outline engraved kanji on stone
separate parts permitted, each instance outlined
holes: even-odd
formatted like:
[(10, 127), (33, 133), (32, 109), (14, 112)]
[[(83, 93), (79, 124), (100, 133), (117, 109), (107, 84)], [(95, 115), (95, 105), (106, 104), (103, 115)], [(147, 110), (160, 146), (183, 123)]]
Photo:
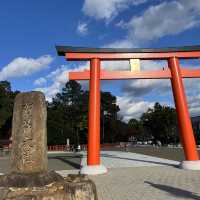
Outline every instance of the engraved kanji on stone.
[(47, 170), (47, 147), (46, 124), (46, 115), (47, 115), (45, 99), (44, 95), (40, 92), (29, 92), (25, 93), (19, 93), (15, 100), (13, 116), (13, 123), (12, 134), (13, 140), (11, 158), (11, 169), (13, 172), (26, 173), (42, 172)]

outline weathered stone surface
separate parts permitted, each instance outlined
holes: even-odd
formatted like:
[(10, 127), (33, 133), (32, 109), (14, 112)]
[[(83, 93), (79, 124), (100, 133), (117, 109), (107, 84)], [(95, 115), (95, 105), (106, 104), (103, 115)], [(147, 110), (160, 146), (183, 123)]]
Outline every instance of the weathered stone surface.
[(57, 181), (47, 185), (38, 187), (0, 187), (0, 200), (98, 200), (96, 190), (95, 184), (90, 180), (89, 180), (87, 176), (81, 175), (69, 175), (65, 180)]
[(88, 176), (84, 175), (74, 175), (72, 174), (65, 178), (65, 188), (66, 196), (67, 196), (66, 200), (98, 200), (96, 188), (94, 182), (89, 179)]
[(12, 138), (13, 144), (12, 142), (11, 163), (11, 171), (17, 173), (33, 173), (42, 172), (47, 170), (47, 145), (46, 122), (46, 115), (47, 115), (45, 98), (42, 92), (28, 92), (26, 93), (22, 93), (18, 94), (15, 100), (13, 116), (12, 131)]
[(66, 199), (66, 195), (64, 190), (64, 186), (63, 182), (54, 182), (50, 184), (45, 186), (37, 187), (20, 187), (22, 188), (17, 187), (13, 187), (1, 188), (0, 186), (0, 195), (1, 193), (0, 200), (69, 200), (67, 199)]
[(17, 173), (11, 173), (6, 175), (0, 176), (0, 187), (37, 187), (41, 187), (52, 183), (58, 181), (56, 182), (62, 181), (65, 179), (54, 171), (48, 171), (50, 172), (34, 173), (27, 174)]

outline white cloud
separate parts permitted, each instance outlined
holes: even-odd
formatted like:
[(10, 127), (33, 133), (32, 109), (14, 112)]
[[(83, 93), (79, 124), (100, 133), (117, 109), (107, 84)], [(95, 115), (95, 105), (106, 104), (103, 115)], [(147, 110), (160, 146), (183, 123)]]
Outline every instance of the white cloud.
[(52, 72), (51, 73), (51, 74), (45, 77), (45, 80), (50, 80), (52, 83), (49, 85), (45, 87), (35, 88), (34, 90), (38, 91), (42, 91), (45, 95), (46, 99), (49, 101), (51, 101), (53, 97), (57, 94), (68, 80), (68, 71), (65, 66), (61, 66), (61, 67)]
[(147, 0), (85, 0), (83, 7), (83, 12), (90, 17), (94, 18), (98, 20), (103, 19), (107, 21), (107, 22), (111, 20), (115, 17), (122, 11), (128, 8), (129, 8), (130, 5), (136, 5), (144, 3)]
[[(127, 47), (127, 48), (139, 46), (144, 43), (151, 40), (158, 39), (165, 36), (178, 34), (199, 25), (200, 23), (200, 4), (199, 0), (174, 0), (170, 1), (154, 1), (160, 3), (150, 6), (143, 12), (139, 15), (136, 16), (134, 13), (132, 18), (126, 23), (124, 19), (120, 19), (116, 26), (127, 29), (127, 35), (123, 38), (104, 46), (117, 48), (122, 47)], [(108, 22), (118, 15), (123, 10), (128, 8), (132, 5), (136, 6), (143, 3), (148, 2), (145, 0), (89, 0), (85, 0), (83, 7), (83, 10), (85, 14), (96, 19), (104, 19)]]
[[(123, 116), (123, 120), (127, 122), (128, 121), (132, 118), (137, 118), (137, 119), (141, 117), (142, 113), (146, 112), (149, 107), (153, 107), (154, 103), (153, 101), (141, 100), (141, 98), (136, 98), (135, 99), (136, 95), (133, 95), (133, 92), (129, 92), (124, 96), (118, 96), (117, 99), (117, 103), (119, 104), (120, 110), (119, 115)], [(186, 79), (184, 82), (186, 94), (187, 93), (187, 99), (189, 111), (191, 116), (199, 116), (200, 110), (200, 95), (199, 91), (200, 87), (200, 79)], [(165, 92), (167, 86), (168, 95), (169, 95), (172, 102), (169, 101), (169, 96), (166, 100), (166, 102), (159, 102), (163, 105), (175, 106), (174, 105), (174, 104), (172, 96), (172, 91), (171, 84), (169, 80), (165, 83), (162, 83), (162, 80), (158, 80), (157, 84), (153, 81), (152, 85), (149, 84), (148, 80), (144, 83), (141, 82), (146, 80), (141, 80), (140, 85), (141, 83), (141, 89), (139, 86), (138, 90), (145, 90), (145, 86), (147, 89), (147, 93), (151, 91), (151, 85), (154, 89), (155, 88), (157, 94), (156, 97), (157, 99), (159, 95), (159, 92)], [(137, 84), (139, 84), (137, 81), (133, 86), (132, 90), (134, 90), (135, 89)], [(155, 83), (155, 87), (153, 87), (153, 83)], [(143, 92), (144, 96), (145, 92)]]
[[(133, 80), (125, 81), (122, 87), (123, 92), (126, 96), (120, 97), (119, 96), (117, 101), (120, 107), (120, 114), (124, 117), (124, 121), (127, 121), (132, 118), (139, 118), (143, 112), (144, 112), (150, 107), (154, 105), (154, 102), (145, 101), (141, 100), (142, 96), (150, 94), (150, 92), (155, 92), (152, 94), (156, 94), (156, 98), (162, 97), (168, 95), (167, 99), (168, 103), (160, 103), (163, 104), (173, 106), (173, 101), (171, 83), (169, 79), (166, 80), (162, 79), (139, 79), (137, 80)], [(199, 115), (200, 111), (200, 92), (199, 94), (200, 86), (200, 79), (184, 79), (185, 93), (186, 91), (187, 96), (189, 109), (191, 116), (195, 116)], [(151, 61), (142, 61), (141, 66), (142, 70), (155, 70), (165, 68), (167, 68), (167, 63), (163, 62), (164, 61), (159, 62)], [(128, 64), (126, 65), (122, 63), (121, 65), (119, 64), (117, 69), (122, 69), (120, 70), (126, 69), (127, 71)], [(187, 68), (197, 68), (198, 64), (194, 65), (190, 63), (186, 64)], [(112, 69), (117, 66), (111, 65)], [(180, 66), (185, 67), (185, 65), (183, 64)], [(104, 66), (109, 66), (108, 64)]]
[[(102, 68), (106, 70), (129, 70), (130, 68), (129, 61), (102, 61)], [(133, 42), (127, 39), (123, 39), (121, 40), (117, 40), (119, 41), (112, 42), (101, 47), (106, 48), (130, 48), (134, 47), (133, 43), (131, 43)]]
[[(148, 94), (149, 92), (156, 91), (160, 94), (164, 95), (168, 92), (170, 91), (171, 84), (169, 80), (159, 79), (134, 79), (136, 80), (132, 80), (125, 82), (122, 88), (123, 92), (127, 93), (125, 94), (133, 95), (137, 97)], [(146, 70), (160, 70), (164, 68), (164, 69), (168, 68), (165, 66), (167, 66), (166, 62), (162, 61), (158, 62), (154, 61), (141, 61), (141, 70), (145, 71)]]
[(171, 85), (170, 80), (156, 79), (151, 79), (153, 80), (147, 79), (141, 79), (139, 80), (134, 80), (130, 82), (129, 82), (123, 86), (123, 90), (124, 92), (129, 94), (130, 95), (138, 97), (145, 95), (147, 95), (151, 92), (156, 91), (157, 95), (159, 95), (163, 96), (169, 93), (171, 88)]
[[(170, 80), (138, 80), (130, 82), (126, 84), (129, 85), (129, 90), (124, 92), (127, 94), (123, 97), (117, 97), (119, 98), (118, 102), (120, 106), (121, 111), (120, 112), (121, 115), (124, 116), (124, 120), (127, 121), (131, 118), (139, 118), (142, 113), (146, 111), (149, 106), (151, 107), (154, 103), (147, 101), (142, 101), (141, 99), (142, 95), (149, 94), (149, 93), (154, 91), (156, 95), (157, 96), (154, 97), (159, 99), (158, 95), (169, 95), (166, 99), (168, 103), (160, 103), (167, 105), (174, 106), (172, 90)], [(200, 110), (200, 95), (199, 91), (200, 87), (200, 79), (185, 79), (184, 81), (185, 91), (187, 95), (187, 99), (189, 110), (191, 116), (199, 116)], [(141, 97), (139, 98), (134, 98), (136, 97)]]
[(48, 81), (44, 78), (42, 77), (34, 81), (34, 84), (37, 85), (42, 85), (46, 83)]
[(74, 71), (82, 71), (86, 69), (88, 69), (88, 61), (87, 63), (80, 65), (76, 68), (71, 68), (70, 66), (64, 65), (63, 65), (50, 73), (50, 74), (45, 77), (46, 80), (49, 80), (53, 83), (46, 87), (35, 88), (34, 90), (39, 91), (45, 92), (44, 93), (45, 95), (47, 100), (50, 101), (52, 101), (52, 98), (59, 92), (60, 92), (65, 83), (69, 80), (68, 77), (68, 73)]
[(117, 104), (119, 105), (120, 109), (119, 114), (123, 116), (123, 120), (127, 122), (132, 118), (136, 118), (139, 119), (141, 117), (142, 113), (146, 112), (149, 109), (147, 108), (152, 108), (154, 106), (154, 102), (145, 101), (137, 100), (130, 96), (125, 96), (123, 97), (117, 96)]
[(109, 48), (132, 48), (137, 46), (133, 44), (133, 40), (132, 42), (129, 38), (125, 38), (125, 39), (118, 40), (105, 45), (102, 47)]
[[(159, 93), (165, 94), (170, 91), (171, 86), (170, 81), (171, 80), (157, 79), (133, 79), (126, 81), (124, 80), (122, 87), (122, 91), (126, 93), (126, 94), (133, 95), (137, 97), (147, 94), (152, 91), (155, 90)], [(128, 61), (103, 61), (102, 64), (102, 68), (106, 70), (117, 70), (124, 71), (130, 70), (130, 65)], [(167, 69), (167, 63), (164, 61), (141, 61), (141, 69), (142, 71), (149, 70), (158, 70)]]
[(135, 16), (127, 23), (127, 27), (129, 32), (129, 36), (131, 40), (135, 39), (140, 41), (157, 39), (167, 35), (174, 35), (180, 33), (193, 27), (199, 25), (200, 19), (200, 4), (199, 0), (180, 0), (178, 1), (166, 1), (154, 6), (150, 6), (146, 11), (139, 16)]
[[(121, 97), (117, 96), (117, 104), (118, 102), (120, 108), (120, 112), (119, 114), (123, 116), (123, 120), (127, 122), (128, 121), (132, 118), (140, 118), (142, 113), (146, 112), (149, 107), (153, 107), (155, 102), (148, 101), (144, 100), (141, 100), (141, 98), (137, 98), (146, 95), (155, 90), (157, 92), (161, 94), (165, 93), (169, 91), (171, 85), (169, 80), (157, 79), (159, 80), (153, 79), (154, 80), (146, 79), (136, 79), (138, 80), (133, 80), (125, 81), (124, 85), (122, 86), (122, 90), (125, 94), (125, 96)], [(165, 65), (166, 63), (162, 61), (161, 62), (147, 61), (142, 61), (141, 64), (141, 70), (154, 70), (161, 69), (166, 66)], [(160, 103), (163, 104), (167, 104), (165, 103)]]
[(200, 94), (194, 96), (190, 96), (188, 99), (188, 101), (189, 111), (192, 117), (193, 116), (199, 116), (200, 112)]
[(196, 79), (192, 78), (194, 79), (184, 79), (185, 92), (187, 96), (188, 105), (190, 114), (191, 116), (195, 116), (200, 115), (200, 91), (199, 93), (200, 89), (200, 78), (194, 78)]
[(79, 22), (77, 28), (77, 32), (81, 35), (86, 35), (88, 32), (88, 27), (87, 23), (83, 22)]
[(183, 32), (192, 28), (200, 26), (200, 4), (199, 0), (174, 0), (172, 1), (161, 1), (161, 3), (148, 7), (145, 11), (138, 15), (133, 14), (132, 18), (127, 22), (124, 21), (124, 19), (120, 19), (116, 26), (127, 30), (125, 37), (117, 40), (111, 43), (103, 46), (119, 48), (124, 48), (139, 47), (142, 45), (147, 44), (147, 42), (161, 38), (165, 36), (175, 35)]
[(35, 59), (33, 58), (28, 58), (20, 57), (16, 58), (10, 63), (4, 67), (3, 68), (0, 72), (0, 80), (5, 80), (9, 78), (26, 76), (43, 69), (49, 65), (53, 60), (53, 58), (49, 55), (45, 55)]
[(117, 27), (122, 28), (122, 29), (127, 28), (127, 25), (123, 19), (122, 19), (114, 25)]

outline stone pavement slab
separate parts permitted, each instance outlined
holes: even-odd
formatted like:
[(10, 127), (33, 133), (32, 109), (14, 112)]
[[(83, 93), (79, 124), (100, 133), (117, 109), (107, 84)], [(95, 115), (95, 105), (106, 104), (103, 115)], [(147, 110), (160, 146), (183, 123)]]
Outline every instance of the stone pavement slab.
[[(97, 187), (98, 196), (99, 200), (147, 200), (151, 199), (156, 200), (164, 200), (162, 199), (173, 200), (178, 199), (189, 200), (191, 199), (200, 200), (200, 171), (190, 171), (184, 170), (179, 168), (179, 162), (177, 161), (169, 160), (141, 154), (127, 152), (107, 151), (101, 151), (101, 163), (109, 169), (107, 174), (99, 175), (90, 177), (95, 183)], [(86, 165), (86, 153), (82, 153), (83, 157), (81, 165)]]
[(95, 183), (97, 187), (98, 196), (99, 200), (150, 200), (148, 199), (157, 200), (173, 200), (177, 199), (184, 200), (200, 200), (200, 171), (190, 171), (184, 170), (170, 166), (150, 166), (146, 167), (139, 167), (117, 168), (113, 168), (108, 170), (110, 171), (106, 174), (95, 176), (89, 176)]

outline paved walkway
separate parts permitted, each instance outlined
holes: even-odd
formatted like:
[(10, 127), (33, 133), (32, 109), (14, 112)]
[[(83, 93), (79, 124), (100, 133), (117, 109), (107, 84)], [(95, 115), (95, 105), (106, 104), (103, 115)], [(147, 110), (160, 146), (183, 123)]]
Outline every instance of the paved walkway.
[[(125, 152), (101, 151), (101, 159), (102, 163), (108, 168), (108, 173), (106, 174), (95, 176), (89, 176), (95, 183), (97, 187), (98, 197), (99, 200), (147, 200), (151, 199), (156, 200), (164, 200), (162, 199), (173, 200), (177, 199), (184, 200), (200, 200), (200, 171), (191, 171), (183, 170), (178, 168), (179, 162), (140, 154)], [(81, 162), (81, 166), (86, 164), (86, 153), (81, 153), (83, 154), (83, 158)], [(60, 173), (66, 176), (69, 173), (78, 173), (77, 169), (76, 171), (64, 171)]]
[(166, 200), (173, 200), (177, 199), (182, 200), (200, 200), (200, 172), (194, 171), (188, 171), (179, 169), (174, 167), (167, 166), (157, 167), (147, 166), (145, 167), (116, 168), (110, 169), (108, 173), (103, 175), (93, 176), (89, 177), (95, 182), (97, 188), (98, 196), (98, 200)]

